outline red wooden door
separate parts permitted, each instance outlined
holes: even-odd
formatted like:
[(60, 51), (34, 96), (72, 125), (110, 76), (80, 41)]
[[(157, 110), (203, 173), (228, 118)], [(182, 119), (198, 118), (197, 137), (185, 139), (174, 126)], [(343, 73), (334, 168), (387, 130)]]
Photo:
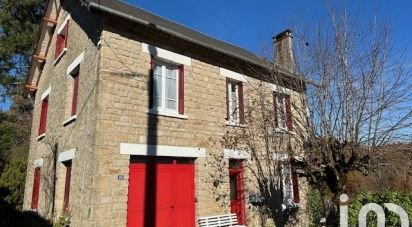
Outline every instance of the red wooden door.
[(230, 160), (229, 168), (230, 184), (230, 195), (231, 213), (235, 213), (237, 215), (238, 223), (242, 225), (245, 224), (245, 208), (244, 191), (243, 172), (243, 168), (242, 164), (240, 160)]
[(129, 182), (128, 215), (128, 227), (168, 227), (181, 226), (194, 227), (194, 168), (193, 164), (179, 164), (177, 160), (168, 159), (158, 160), (155, 159), (151, 160), (141, 160), (137, 163), (130, 163)]

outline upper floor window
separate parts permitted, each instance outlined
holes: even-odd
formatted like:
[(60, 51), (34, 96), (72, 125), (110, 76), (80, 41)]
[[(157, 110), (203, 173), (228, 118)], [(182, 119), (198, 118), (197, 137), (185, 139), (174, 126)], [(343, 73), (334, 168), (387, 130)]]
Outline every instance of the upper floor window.
[(274, 92), (273, 94), (274, 116), (274, 120), (275, 128), (278, 128), (290, 131), (294, 130), (293, 129), (293, 123), (291, 109), (290, 95), (282, 94)]
[(184, 69), (183, 65), (178, 66), (160, 61), (156, 61), (152, 60), (152, 86), (151, 84), (152, 93), (150, 108), (153, 110), (163, 112), (168, 112), (172, 114), (184, 114)]
[(41, 102), (41, 108), (40, 119), (38, 133), (39, 136), (44, 136), (44, 135), (46, 131), (47, 116), (48, 110), (48, 96), (47, 96), (43, 98)]
[(56, 39), (55, 56), (55, 62), (57, 62), (63, 55), (67, 50), (68, 39), (68, 35), (69, 23), (70, 16), (68, 16), (60, 27), (57, 31)]
[(241, 82), (227, 79), (226, 84), (227, 96), (227, 119), (229, 124), (244, 124), (244, 110), (243, 89), (243, 83)]

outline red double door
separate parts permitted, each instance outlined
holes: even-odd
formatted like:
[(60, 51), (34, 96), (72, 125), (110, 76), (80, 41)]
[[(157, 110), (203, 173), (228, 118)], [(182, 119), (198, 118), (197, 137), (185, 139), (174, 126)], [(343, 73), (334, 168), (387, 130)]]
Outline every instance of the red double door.
[(137, 160), (130, 163), (129, 182), (128, 209), (127, 227), (195, 227), (195, 207), (194, 184), (194, 165), (192, 160), (180, 159), (154, 159), (147, 159)]

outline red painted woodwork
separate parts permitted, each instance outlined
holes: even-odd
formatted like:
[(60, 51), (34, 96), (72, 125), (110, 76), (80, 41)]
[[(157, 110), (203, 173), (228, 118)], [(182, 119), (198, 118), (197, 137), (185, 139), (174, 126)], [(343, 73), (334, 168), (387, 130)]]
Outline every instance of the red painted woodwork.
[(178, 110), (179, 114), (184, 114), (184, 65), (180, 65), (179, 68), (179, 83), (178, 103)]
[(64, 44), (64, 48), (66, 48), (68, 44), (69, 30), (69, 24), (70, 20), (68, 20), (65, 26), (64, 31), (65, 29), (65, 33), (64, 36), (65, 34)]
[(64, 32), (61, 34), (57, 34), (56, 41), (55, 58), (55, 59), (58, 58), (64, 49), (65, 48), (67, 47), (68, 39), (68, 32), (69, 22), (68, 20), (64, 28)]
[(40, 189), (40, 173), (41, 175), (40, 167), (36, 167), (34, 172), (34, 176), (33, 185), (32, 194), (31, 209), (37, 209), (38, 207), (39, 187)]
[(240, 124), (244, 124), (245, 123), (244, 108), (244, 100), (243, 83), (241, 82), (238, 83), (238, 88), (239, 108), (239, 112)]
[(274, 119), (274, 124), (275, 128), (278, 128), (278, 121), (277, 106), (277, 95), (274, 91), (273, 93), (273, 103)]
[(38, 133), (40, 135), (45, 133), (46, 131), (47, 116), (48, 108), (48, 97), (47, 97), (43, 99), (41, 104), (41, 108), (40, 121)]
[[(229, 167), (230, 185), (230, 191), (231, 191), (230, 195), (231, 213), (235, 213), (237, 215), (238, 223), (242, 225), (246, 225), (245, 210), (244, 185), (243, 176), (243, 171), (244, 173), (243, 166), (240, 160), (230, 160), (231, 163)], [(238, 162), (239, 163), (234, 163), (234, 162)]]
[(296, 171), (295, 167), (292, 167), (292, 179), (293, 195), (293, 200), (295, 203), (299, 203), (300, 201), (299, 190), (298, 175)]
[(290, 96), (285, 96), (285, 101), (286, 117), (286, 124), (289, 131), (293, 131), (293, 124), (291, 108), (291, 101)]
[[(152, 160), (138, 163), (131, 163), (129, 169), (129, 186), (128, 205), (127, 226), (132, 227), (181, 227), (179, 226), (191, 227), (195, 227), (194, 184), (194, 167), (193, 163), (180, 163), (176, 160), (170, 159), (168, 161), (153, 159)], [(155, 205), (145, 203), (149, 201)]]
[(73, 80), (73, 92), (72, 101), (71, 116), (72, 116), (76, 115), (77, 109), (78, 94), (79, 84), (79, 72), (73, 75), (72, 74)]
[(227, 115), (226, 120), (230, 121), (228, 120), (230, 120), (230, 117), (231, 113), (230, 115), (229, 104), (229, 90), (228, 88), (230, 83), (228, 79), (226, 77), (226, 99)]
[(63, 211), (63, 212), (67, 212), (69, 207), (69, 203), (70, 187), (71, 177), (72, 161), (69, 161), (65, 163), (66, 169), (65, 188), (64, 191)]

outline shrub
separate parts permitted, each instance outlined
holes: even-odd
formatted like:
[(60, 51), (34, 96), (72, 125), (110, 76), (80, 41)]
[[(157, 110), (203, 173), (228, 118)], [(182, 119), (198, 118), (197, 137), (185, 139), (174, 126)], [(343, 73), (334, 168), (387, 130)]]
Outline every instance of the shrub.
[(323, 216), (323, 204), (321, 196), (319, 190), (312, 186), (309, 186), (308, 191), (308, 207), (310, 222), (310, 226), (319, 226), (320, 221)]
[[(358, 226), (358, 215), (361, 208), (365, 205), (369, 203), (374, 203), (378, 204), (383, 207), (383, 203), (393, 203), (398, 205), (402, 207), (407, 213), (409, 217), (410, 223), (412, 223), (412, 194), (408, 193), (385, 190), (384, 191), (371, 193), (372, 192), (362, 192), (355, 195), (350, 203), (349, 208), (349, 226)], [(386, 226), (401, 226), (401, 222), (399, 217), (396, 213), (392, 212), (385, 208), (384, 207), (386, 222)], [(367, 227), (377, 227), (377, 217), (374, 212), (370, 212), (367, 216)]]

